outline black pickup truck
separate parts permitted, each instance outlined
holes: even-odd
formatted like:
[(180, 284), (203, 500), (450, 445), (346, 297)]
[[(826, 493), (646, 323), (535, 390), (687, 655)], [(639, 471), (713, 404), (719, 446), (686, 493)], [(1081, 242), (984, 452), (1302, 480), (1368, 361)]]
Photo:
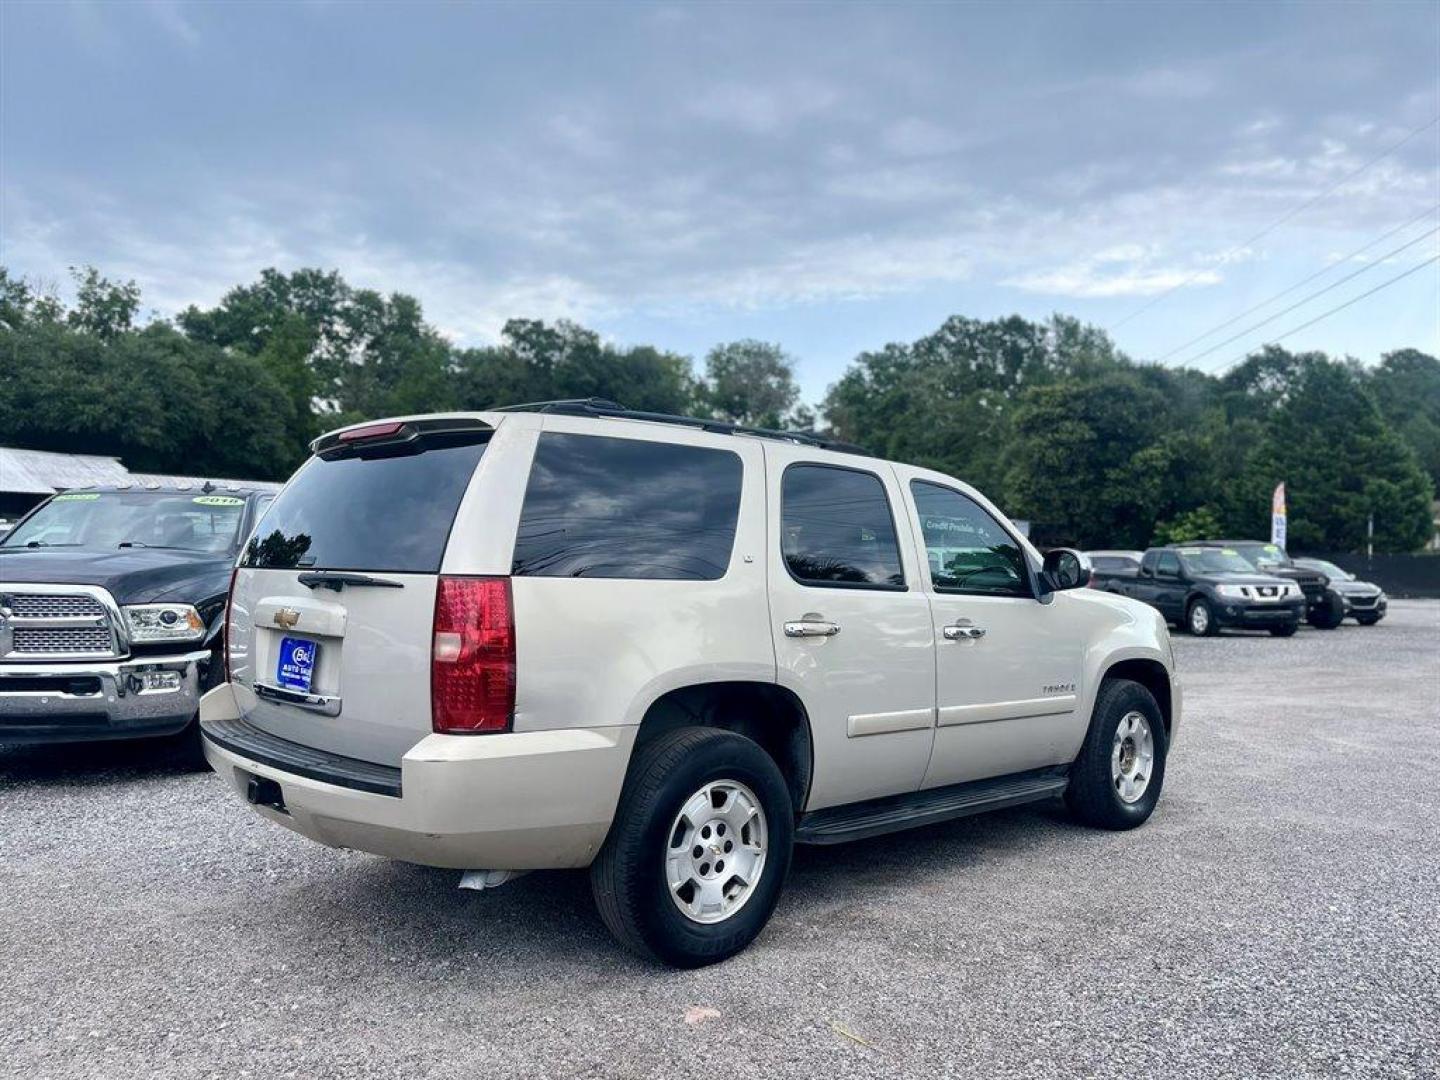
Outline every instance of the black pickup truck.
[(1188, 546), (1153, 548), (1144, 553), (1137, 572), (1122, 568), (1110, 571), (1092, 569), (1091, 586), (1144, 601), (1159, 610), (1166, 619), (1199, 636), (1215, 635), (1223, 627), (1265, 629), (1275, 636), (1293, 636), (1305, 611), (1305, 600), (1298, 587), (1283, 578), (1261, 573), (1232, 549)]
[(0, 542), (0, 744), (98, 740), (194, 733), (199, 694), (219, 681), (223, 672), (223, 613), (231, 573), (241, 544), (275, 495), (279, 485), (207, 484), (200, 486), (127, 485), (72, 490), (51, 497), (28, 514)]

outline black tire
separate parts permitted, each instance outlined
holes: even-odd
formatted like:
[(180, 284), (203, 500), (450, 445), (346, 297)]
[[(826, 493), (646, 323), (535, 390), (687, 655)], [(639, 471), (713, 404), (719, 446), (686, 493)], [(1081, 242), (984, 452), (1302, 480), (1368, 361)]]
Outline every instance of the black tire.
[[(1145, 822), (1154, 810), (1163, 786), (1168, 740), (1161, 711), (1153, 695), (1141, 684), (1126, 679), (1106, 679), (1100, 687), (1086, 740), (1072, 766), (1065, 798), (1071, 813), (1082, 823), (1098, 828), (1121, 830), (1137, 827)], [(1132, 803), (1121, 798), (1112, 775), (1112, 753), (1119, 724), (1133, 710), (1145, 716), (1152, 737), (1154, 754), (1149, 780), (1142, 795)]]
[[(1215, 636), (1219, 631), (1219, 626), (1212, 606), (1202, 597), (1197, 597), (1186, 607), (1185, 629), (1194, 636)], [(1204, 629), (1196, 630), (1196, 609), (1203, 609), (1205, 618)]]
[(1357, 623), (1362, 626), (1374, 626), (1380, 621), (1379, 617), (1374, 615), (1367, 615), (1363, 616), (1356, 616)]
[(1298, 631), (1298, 621), (1288, 623), (1280, 626), (1270, 627), (1269, 632), (1272, 636), (1279, 637), (1291, 637)]
[[(686, 727), (663, 733), (635, 751), (607, 840), (591, 867), (592, 892), (604, 924), (621, 944), (638, 954), (676, 967), (693, 968), (724, 960), (745, 948), (760, 933), (772, 914), (791, 862), (795, 820), (790, 793), (778, 766), (756, 742), (735, 733), (712, 728)], [(709, 783), (719, 780), (737, 781), (753, 791), (764, 813), (768, 835), (765, 862), (748, 900), (724, 921), (706, 924), (690, 920), (671, 898), (664, 858), (674, 820), (687, 800)]]
[(1340, 626), (1345, 616), (1344, 602), (1337, 594), (1327, 593), (1323, 606), (1318, 606), (1308, 614), (1307, 620), (1312, 627), (1325, 630), (1332, 630)]

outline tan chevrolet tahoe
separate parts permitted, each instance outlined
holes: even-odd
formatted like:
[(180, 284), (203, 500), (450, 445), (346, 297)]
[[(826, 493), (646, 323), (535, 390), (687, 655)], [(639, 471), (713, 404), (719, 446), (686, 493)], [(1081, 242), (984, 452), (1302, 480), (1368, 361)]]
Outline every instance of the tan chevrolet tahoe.
[(667, 963), (694, 967), (734, 955), (761, 932), (777, 902), (795, 843), (832, 844), (1058, 796), (1087, 824), (1118, 830), (1142, 824), (1155, 808), (1182, 704), (1165, 623), (1151, 607), (1090, 588), (1083, 558), (1065, 549), (1042, 557), (993, 505), (961, 481), (810, 436), (627, 411), (608, 402), (580, 401), (373, 422), (323, 435), (247, 544), (234, 575), (227, 614), (227, 679), (200, 706), (207, 755), (216, 772), (264, 817), (320, 842), (499, 880), (526, 868), (588, 868), (601, 917), (623, 945)]

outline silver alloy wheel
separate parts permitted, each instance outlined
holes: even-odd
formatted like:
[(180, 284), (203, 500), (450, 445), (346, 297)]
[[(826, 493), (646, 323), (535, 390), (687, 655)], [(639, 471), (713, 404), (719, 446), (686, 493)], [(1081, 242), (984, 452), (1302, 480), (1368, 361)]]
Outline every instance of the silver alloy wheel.
[(1154, 741), (1148, 719), (1143, 713), (1133, 710), (1124, 715), (1117, 726), (1112, 752), (1112, 777), (1116, 791), (1123, 802), (1133, 804), (1143, 797), (1149, 785), (1155, 756)]
[(1207, 606), (1202, 602), (1198, 602), (1192, 605), (1190, 613), (1190, 626), (1192, 633), (1198, 636), (1204, 635), (1209, 628), (1210, 614)]
[(665, 853), (668, 891), (677, 908), (690, 920), (707, 925), (722, 922), (740, 910), (753, 894), (765, 867), (768, 834), (766, 816), (758, 798), (745, 784), (723, 778), (706, 784), (687, 799), (672, 824)]

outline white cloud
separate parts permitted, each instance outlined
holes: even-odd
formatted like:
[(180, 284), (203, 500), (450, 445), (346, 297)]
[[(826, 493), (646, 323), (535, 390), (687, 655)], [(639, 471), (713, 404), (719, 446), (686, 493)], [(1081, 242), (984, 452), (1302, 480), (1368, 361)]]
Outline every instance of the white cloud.
[[(1433, 143), (1418, 138), (1267, 239), (1267, 253), (1227, 250), (1354, 169), (1434, 111), (1418, 47), (1375, 29), (1367, 49), (1401, 53), (1386, 79), (1359, 84), (1303, 78), (1336, 57), (1334, 18), (1280, 13), (1257, 42), (1236, 46), (1223, 18), (1198, 9), (1127, 12), (1103, 52), (1077, 48), (1073, 22), (1013, 15), (999, 5), (766, 9), (740, 5), (547, 10), (422, 7), (355, 18), (284, 19), (285, 46), (305, 63), (256, 69), (245, 60), (280, 31), (272, 8), (229, 21), (223, 42), (206, 7), (113, 5), (60, 12), (64, 47), (12, 46), (4, 52), (6, 88), (49, 85), (44, 107), (7, 113), (4, 259), (16, 273), (62, 278), (66, 264), (87, 262), (143, 285), (146, 303), (171, 313), (191, 302), (208, 303), (268, 265), (337, 267), (352, 283), (415, 293), (431, 319), (463, 342), (488, 340), (509, 315), (595, 320), (655, 311), (770, 308), (906, 293), (967, 281), (977, 294), (1000, 283), (1033, 295), (1090, 298), (1152, 296), (1181, 282), (1238, 289), (1252, 280), (1235, 264), (1264, 257), (1293, 262), (1351, 248), (1434, 202)], [(113, 53), (110, 62), (75, 54), (87, 34)], [(1367, 18), (1346, 12), (1343, 33), (1354, 38)], [(54, 116), (66, 116), (67, 140), (54, 139)], [(1388, 118), (1369, 132), (1357, 116)], [(121, 64), (145, 77), (116, 79)]]
[(911, 116), (898, 120), (886, 129), (883, 139), (884, 146), (893, 153), (905, 157), (928, 157), (952, 153), (965, 145), (964, 141), (952, 131), (943, 126), (922, 118)]
[(1139, 96), (1164, 99), (1196, 100), (1210, 96), (1217, 87), (1212, 72), (1195, 69), (1166, 68), (1162, 67), (1144, 71), (1126, 80), (1125, 84), (1130, 91)]
[(201, 35), (188, 18), (181, 4), (173, 0), (148, 0), (144, 9), (160, 27), (174, 39), (187, 47), (195, 47), (200, 43)]
[(1273, 179), (1294, 177), (1300, 170), (1302, 163), (1294, 159), (1279, 156), (1268, 157), (1228, 163), (1220, 167), (1219, 171), (1223, 175), (1249, 179)]
[[(1147, 246), (1131, 243), (1104, 249), (1088, 257), (1054, 268), (1027, 272), (1011, 277), (1001, 283), (1029, 292), (1086, 299), (1153, 296), (1181, 285), (1215, 286), (1223, 280), (1217, 269), (1193, 269), (1180, 265), (1155, 262), (1155, 252)], [(1219, 263), (1219, 257), (1201, 257), (1200, 262)]]
[(788, 129), (801, 120), (826, 112), (839, 102), (841, 94), (836, 89), (822, 82), (806, 79), (795, 79), (769, 86), (754, 83), (724, 82), (709, 86), (689, 103), (689, 111), (695, 116), (714, 123), (735, 128), (752, 135), (773, 135)]

